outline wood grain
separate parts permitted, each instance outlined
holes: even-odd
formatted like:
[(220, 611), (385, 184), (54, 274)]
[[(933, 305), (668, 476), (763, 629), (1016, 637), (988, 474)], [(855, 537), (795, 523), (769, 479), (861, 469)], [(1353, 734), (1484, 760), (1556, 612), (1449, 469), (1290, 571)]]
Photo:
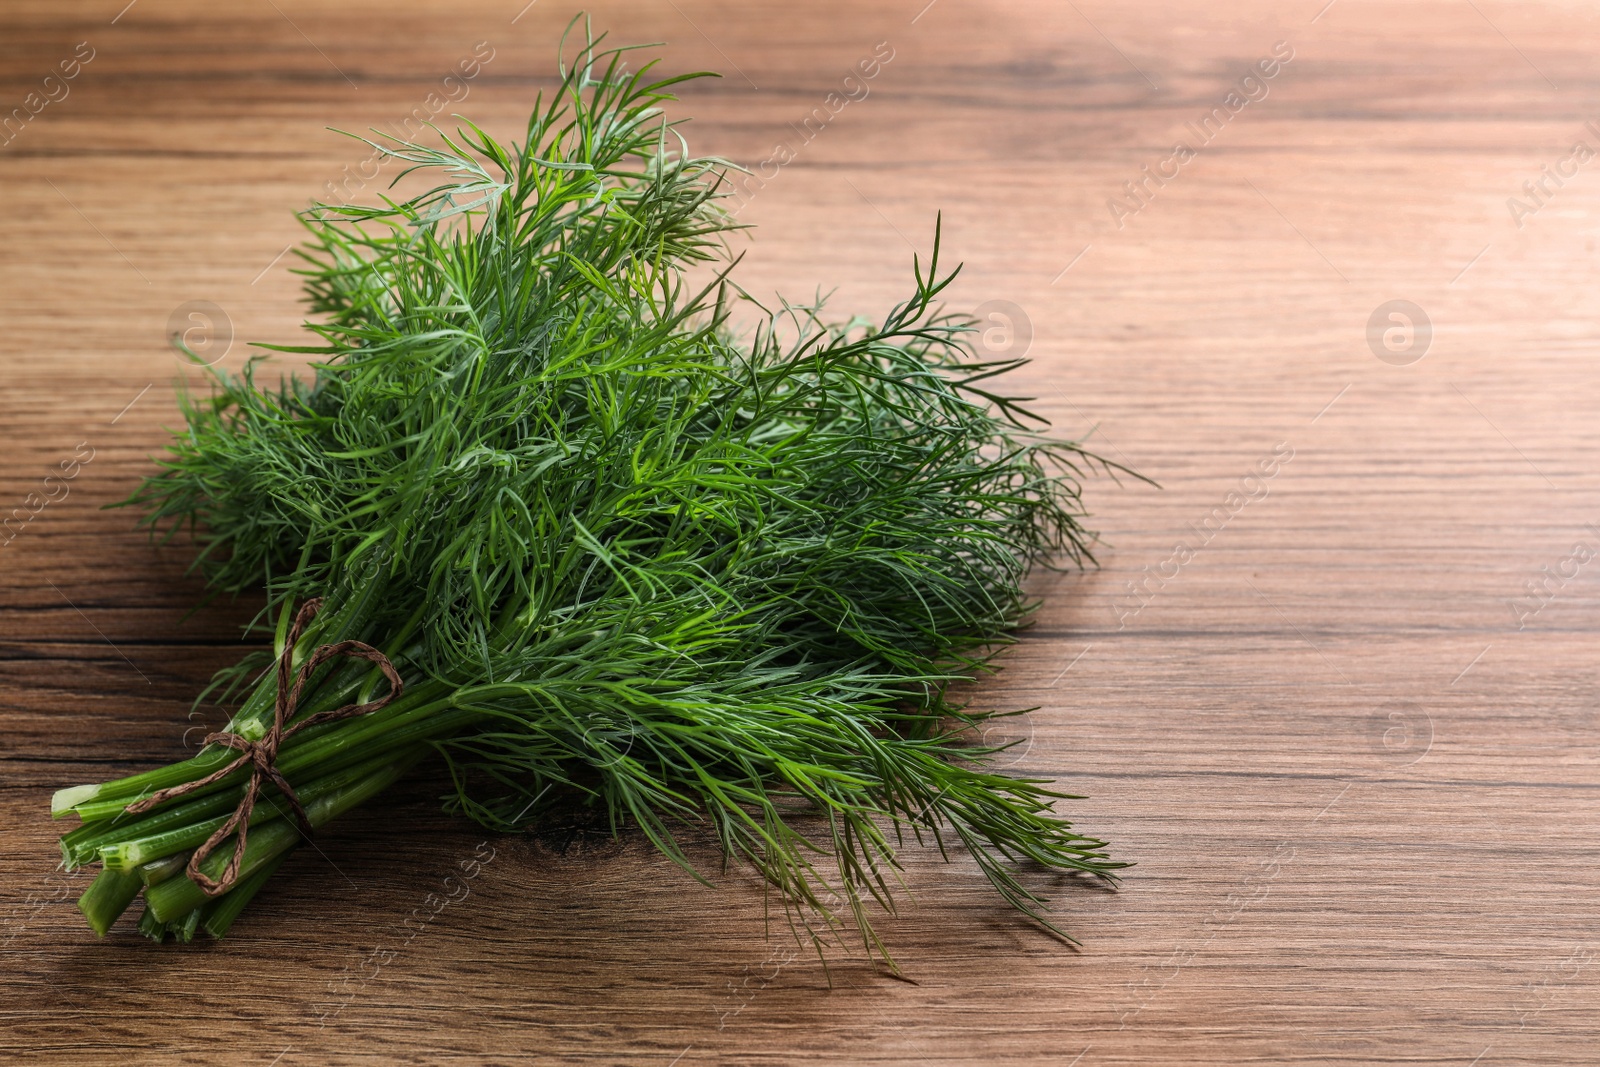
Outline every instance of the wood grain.
[[(1600, 161), (1567, 175), (1519, 225), (1506, 203), (1583, 141), (1599, 149), (1594, 5), (1428, 2), (1070, 4), (971, 0), (754, 9), (715, 0), (596, 4), (595, 22), (627, 40), (670, 40), (665, 67), (727, 73), (684, 94), (696, 149), (756, 165), (882, 41), (894, 52), (875, 80), (750, 201), (746, 285), (801, 294), (837, 284), (836, 306), (877, 314), (896, 297), (942, 210), (947, 254), (967, 261), (955, 303), (1011, 302), (1031, 326), (1029, 386), (1055, 421), (1163, 484), (1092, 487), (1104, 567), (1084, 575), (1040, 576), (1040, 621), (978, 700), (1039, 709), (1018, 723), (1018, 770), (1061, 779), (1073, 818), (1137, 863), (1118, 893), (1062, 883), (1056, 911), (1083, 947), (1064, 949), (1003, 913), (969, 861), (908, 856), (910, 896), (883, 928), (909, 981), (894, 981), (847, 951), (824, 968), (764, 924), (760, 890), (738, 871), (700, 887), (639, 842), (497, 840), (469, 895), (411, 936), (400, 925), (484, 839), (440, 815), (426, 775), (334, 829), (298, 856), (224, 943), (157, 948), (124, 927), (96, 943), (70, 904), (86, 879), (57, 873), (49, 791), (180, 755), (191, 694), (237, 653), (243, 602), (185, 614), (200, 595), (180, 547), (152, 546), (118, 510), (176, 418), (166, 321), (187, 300), (214, 301), (243, 342), (292, 340), (301, 314), (285, 248), (297, 235), (292, 213), (365, 155), (323, 128), (362, 129), (406, 116), (480, 40), (494, 48), (459, 109), (509, 134), (547, 78), (567, 7), (507, 0), (201, 3), (196, 0), (15, 0), (0, 15), (0, 116), (87, 40), (95, 57), (0, 153), (0, 506), (21, 508), (51, 469), (86, 445), (94, 458), (0, 550), (1, 1056), (15, 1062), (841, 1064), (1593, 1064), (1600, 1041), (1597, 569), (1590, 562), (1530, 615), (1514, 603), (1580, 543), (1600, 548), (1596, 256)], [(1105, 202), (1160, 161), (1281, 40), (1294, 58), (1136, 213), (1115, 221)], [(1420, 304), (1434, 327), (1426, 357), (1403, 367), (1376, 358), (1368, 316), (1395, 298)], [(1294, 454), (1239, 507), (1228, 496), (1277, 447)], [(1202, 545), (1193, 528), (1220, 506), (1234, 515)]]

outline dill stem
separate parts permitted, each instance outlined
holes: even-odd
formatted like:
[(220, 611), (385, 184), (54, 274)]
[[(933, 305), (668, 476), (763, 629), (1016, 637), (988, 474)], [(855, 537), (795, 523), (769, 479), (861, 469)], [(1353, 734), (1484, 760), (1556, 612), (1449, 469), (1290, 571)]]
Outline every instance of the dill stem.
[[(135, 871), (140, 865), (179, 853), (185, 853), (201, 845), (213, 832), (227, 821), (229, 814), (222, 815), (155, 833), (132, 836), (98, 845), (99, 857), (107, 870)], [(349, 787), (394, 761), (396, 756), (387, 754), (310, 781), (295, 790), (303, 804), (308, 804), (321, 796)], [(264, 793), (250, 820), (251, 830), (287, 815), (287, 806), (276, 802), (277, 791)], [(425, 753), (420, 749), (413, 754), (419, 758)]]
[[(289, 740), (280, 751), (277, 768), (292, 780), (295, 773), (313, 769), (324, 772), (340, 769), (379, 753), (447, 734), (478, 717), (478, 713), (451, 707), (450, 688), (440, 683), (423, 683), (408, 689), (403, 696), (379, 712), (314, 728)], [(224, 761), (212, 760), (196, 767), (199, 756), (183, 762), (108, 783), (104, 787), (112, 797), (85, 801), (74, 808), (87, 825), (117, 816), (131, 803), (150, 792), (195, 780), (216, 770)], [(225, 790), (235, 797), (250, 774), (247, 766), (188, 795), (192, 803)], [(74, 840), (75, 849), (93, 835)], [(236, 759), (239, 754), (230, 748), (221, 750)], [(233, 806), (225, 803), (218, 811)]]
[(232, 890), (205, 906), (202, 912), (201, 926), (213, 937), (221, 939), (239, 915), (286, 859), (290, 851), (285, 851), (267, 862), (258, 870), (247, 878), (241, 880)]
[(182, 871), (186, 865), (189, 853), (182, 852), (142, 864), (135, 872), (146, 887), (158, 884)]
[[(104, 783), (77, 786), (57, 791), (52, 799), (52, 818), (75, 812), (86, 823), (118, 814), (126, 804), (144, 795), (201, 778), (238, 757), (236, 749), (211, 744), (189, 759)], [(326, 666), (309, 680), (296, 717), (334, 708), (350, 699), (373, 672), (373, 668), (366, 666)], [(385, 583), (370, 581), (335, 611), (313, 638), (302, 638), (301, 646), (309, 650), (317, 643), (334, 642), (350, 636), (367, 620), (375, 594)], [(255, 740), (263, 736), (273, 715), (277, 692), (276, 671), (267, 671), (224, 730)], [(294, 656), (294, 662), (302, 662), (304, 653)]]
[(169, 924), (169, 931), (174, 934), (176, 940), (186, 943), (191, 942), (198, 929), (203, 910), (197, 907), (179, 919)]
[(166, 930), (166, 924), (156, 921), (147, 901), (139, 920), (137, 928), (139, 933), (158, 942), (163, 941)]
[[(417, 750), (347, 787), (328, 793), (305, 805), (306, 818), (313, 828), (319, 828), (342, 813), (374, 796), (390, 785), (417, 760), (421, 750)], [(300, 830), (293, 820), (278, 819), (250, 832), (240, 869), (241, 879), (249, 878), (300, 840)], [(173, 922), (204, 904), (208, 899), (201, 887), (185, 875), (167, 879), (146, 891), (146, 901), (155, 919), (161, 922)], [(219, 877), (232, 856), (231, 837), (221, 845), (202, 865), (202, 870), (213, 879)], [(137, 876), (130, 876), (134, 883), (138, 884)]]
[(144, 884), (136, 874), (105, 870), (98, 875), (79, 899), (77, 905), (98, 937), (104, 937), (112, 925), (137, 895)]

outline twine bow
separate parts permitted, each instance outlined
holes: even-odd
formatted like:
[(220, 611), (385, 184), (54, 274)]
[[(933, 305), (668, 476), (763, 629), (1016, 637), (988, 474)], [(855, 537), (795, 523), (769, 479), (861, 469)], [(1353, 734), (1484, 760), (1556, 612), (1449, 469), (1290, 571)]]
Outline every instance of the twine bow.
[[(320, 597), (303, 603), (289, 632), (277, 666), (277, 689), (273, 725), (259, 741), (228, 732), (214, 732), (204, 738), (206, 744), (219, 744), (242, 752), (238, 758), (206, 777), (159, 791), (125, 809), (130, 814), (141, 814), (169, 800), (214, 783), (247, 764), (252, 768), (249, 782), (235, 812), (192, 854), (185, 871), (207, 896), (215, 897), (230, 890), (237, 881), (246, 847), (250, 817), (266, 780), (275, 784), (289, 804), (303, 834), (309, 836), (314, 830), (293, 788), (275, 766), (281, 743), (307, 727), (374, 712), (401, 695), (404, 684), (389, 659), (381, 652), (361, 641), (347, 640), (318, 647), (295, 673), (292, 666), (293, 651), (301, 634), (323, 605)], [(303, 687), (312, 673), (325, 662), (345, 655), (374, 662), (389, 681), (390, 691), (381, 699), (316, 713), (286, 728), (295, 715)], [(202, 872), (201, 865), (229, 834), (237, 833), (233, 855), (217, 881)]]

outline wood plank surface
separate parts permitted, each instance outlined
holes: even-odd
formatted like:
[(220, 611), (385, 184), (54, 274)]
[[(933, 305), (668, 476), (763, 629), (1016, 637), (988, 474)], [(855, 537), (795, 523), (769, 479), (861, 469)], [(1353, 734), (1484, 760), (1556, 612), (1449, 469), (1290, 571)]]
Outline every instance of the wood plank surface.
[[(1026, 384), (1056, 423), (1163, 485), (1092, 485), (1102, 569), (1038, 579), (1039, 623), (974, 698), (993, 707), (1030, 706), (1013, 766), (1085, 795), (1065, 810), (1136, 865), (1116, 893), (1066, 881), (1052, 888), (1057, 916), (1082, 945), (1063, 948), (1005, 913), (970, 861), (911, 854), (903, 911), (882, 926), (908, 982), (845, 950), (825, 970), (764, 918), (759, 886), (738, 870), (700, 887), (638, 840), (496, 838), (469, 895), (414, 933), (401, 925), (486, 838), (437, 812), (442, 783), (425, 774), (324, 834), (339, 862), (303, 849), (223, 943), (155, 947), (124, 926), (96, 942), (71, 904), (87, 878), (58, 872), (49, 792), (176, 758), (196, 734), (188, 703), (213, 670), (236, 658), (246, 602), (186, 613), (201, 595), (182, 546), (153, 546), (112, 503), (131, 491), (177, 418), (168, 319), (192, 300), (221, 309), (236, 367), (252, 341), (293, 341), (301, 315), (290, 256), (295, 211), (362, 163), (363, 147), (325, 131), (383, 126), (414, 112), (465, 57), (488, 55), (453, 108), (509, 135), (549, 77), (567, 8), (549, 1), (9, 0), (0, 13), (0, 117), (46, 89), (59, 96), (0, 138), (0, 513), (26, 509), (0, 553), (0, 1059), (47, 1063), (1053, 1064), (1594, 1064), (1600, 1056), (1600, 759), (1595, 742), (1600, 620), (1600, 371), (1595, 274), (1600, 198), (1600, 129), (1595, 5), (1492, 0), (1179, 3), (915, 1), (879, 4), (596, 3), (593, 18), (623, 41), (669, 40), (665, 69), (721, 69), (678, 104), (695, 148), (756, 167), (785, 142), (796, 154), (748, 200), (745, 284), (758, 293), (837, 287), (835, 306), (877, 315), (899, 295), (942, 210), (946, 254), (967, 263), (952, 302), (994, 314), (990, 350), (1030, 355)], [(806, 142), (796, 128), (880, 46), (892, 53), (868, 88)], [(1394, 300), (1421, 307), (1432, 330), (1383, 337)], [(65, 495), (37, 507), (46, 474), (77, 458)], [(93, 54), (67, 83), (43, 81), (65, 61)]]

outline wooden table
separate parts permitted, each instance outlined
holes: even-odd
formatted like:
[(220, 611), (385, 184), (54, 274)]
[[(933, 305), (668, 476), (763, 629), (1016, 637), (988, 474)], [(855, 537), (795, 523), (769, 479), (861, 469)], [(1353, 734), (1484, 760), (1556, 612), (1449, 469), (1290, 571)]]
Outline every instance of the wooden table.
[[(741, 871), (700, 887), (640, 842), (497, 840), (467, 899), (408, 932), (401, 924), (485, 838), (436, 812), (440, 783), (425, 776), (331, 832), (339, 864), (305, 849), (224, 943), (155, 947), (124, 926), (97, 943), (71, 906), (86, 877), (58, 873), (49, 792), (175, 758), (198, 735), (188, 702), (212, 671), (236, 658), (245, 602), (184, 614), (200, 596), (181, 545), (151, 546), (127, 512), (99, 510), (130, 492), (176, 419), (169, 318), (179, 317), (236, 368), (251, 342), (297, 338), (293, 211), (361, 167), (363, 147), (324, 131), (393, 124), (447, 86), (473, 118), (510, 134), (548, 77), (567, 6), (511, 0), (202, 3), (197, 0), (12, 0), (0, 16), (0, 104), (57, 96), (10, 127), (1, 154), (0, 504), (15, 517), (0, 557), (4, 1059), (69, 1063), (1032, 1063), (1056, 1065), (1305, 1063), (1590, 1064), (1600, 1056), (1600, 760), (1596, 754), (1600, 424), (1594, 267), (1600, 202), (1594, 10), (1487, 0), (1119, 5), (1106, 2), (809, 4), (762, 11), (715, 0), (596, 4), (595, 23), (630, 41), (669, 39), (666, 69), (719, 68), (729, 76), (685, 92), (695, 147), (756, 167), (785, 142), (795, 151), (741, 212), (758, 226), (743, 273), (754, 292), (838, 285), (835, 307), (877, 314), (897, 298), (942, 209), (947, 253), (968, 263), (952, 300), (991, 316), (990, 349), (1033, 357), (1027, 384), (1060, 427), (1159, 480), (1164, 488), (1094, 483), (1090, 501), (1107, 542), (1098, 572), (1039, 578), (1039, 623), (977, 700), (1039, 709), (1018, 725), (1017, 770), (1061, 779), (1075, 820), (1136, 864), (1117, 893), (1062, 884), (1055, 911), (1083, 947), (1055, 944), (1004, 912), (968, 860), (912, 856), (903, 913), (882, 925), (908, 982), (885, 977), (857, 949), (823, 967), (762, 921), (762, 895)], [(891, 55), (854, 99), (805, 140), (805, 119), (873, 55)], [(477, 54), (472, 78), (443, 81)]]

